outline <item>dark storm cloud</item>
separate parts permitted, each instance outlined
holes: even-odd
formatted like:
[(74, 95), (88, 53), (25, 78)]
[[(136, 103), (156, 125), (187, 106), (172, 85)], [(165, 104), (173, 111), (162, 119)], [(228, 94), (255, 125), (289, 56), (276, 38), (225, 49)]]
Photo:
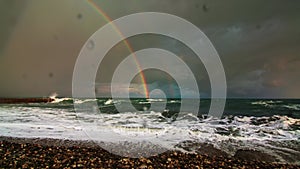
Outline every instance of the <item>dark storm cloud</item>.
[[(258, 0), (238, 1), (221, 1), (217, 0), (207, 1), (194, 0), (190, 1), (179, 0), (129, 1), (94, 1), (113, 19), (133, 13), (150, 11), (170, 13), (184, 18), (196, 25), (209, 37), (221, 57), (227, 77), (229, 97), (300, 97), (300, 77), (300, 55), (300, 19), (300, 1), (269, 0), (265, 1)], [(34, 1), (26, 1), (27, 6), (14, 4), (14, 10), (1, 10), (2, 14), (1, 25), (6, 25), (10, 22), (7, 18), (18, 18), (15, 24), (0, 28), (0, 51), (4, 51), (1, 57), (1, 78), (6, 80), (2, 84), (0, 91), (1, 96), (43, 96), (55, 91), (62, 95), (71, 95), (71, 81), (74, 63), (81, 47), (91, 34), (106, 23), (105, 19), (84, 1), (47, 1), (42, 3)], [(140, 37), (130, 39), (133, 48), (137, 50), (149, 47), (160, 47), (170, 50), (187, 62), (197, 77), (201, 93), (208, 95), (210, 89), (207, 74), (201, 63), (197, 62), (192, 53), (177, 41), (163, 37)], [(121, 44), (115, 47), (100, 68), (101, 72), (97, 78), (97, 83), (108, 83), (115, 68), (121, 60), (129, 54), (125, 46)], [(149, 82), (155, 81), (156, 77), (148, 77)], [(0, 7), (6, 9), (5, 3)], [(155, 87), (156, 83), (153, 83), (149, 86)], [(168, 87), (161, 84), (162, 89)]]

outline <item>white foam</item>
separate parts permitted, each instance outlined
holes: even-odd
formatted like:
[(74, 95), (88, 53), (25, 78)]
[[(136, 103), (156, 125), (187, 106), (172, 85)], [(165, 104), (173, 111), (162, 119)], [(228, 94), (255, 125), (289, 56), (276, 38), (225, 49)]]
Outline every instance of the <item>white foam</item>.
[(300, 104), (296, 104), (292, 105), (285, 105), (283, 106), (289, 109), (296, 110), (300, 110)]
[[(237, 117), (222, 119), (215, 119), (211, 117), (204, 119), (199, 119), (191, 113), (184, 113), (175, 120), (162, 116), (160, 112), (151, 111), (149, 112), (131, 112), (112, 114), (76, 113), (68, 109), (33, 107), (0, 107), (0, 132), (2, 136), (25, 137), (33, 137), (84, 140), (90, 139), (91, 140), (117, 143), (121, 141), (130, 141), (134, 142), (146, 140), (166, 148), (170, 148), (183, 141), (190, 140), (214, 144), (216, 147), (220, 147), (222, 142), (240, 146), (244, 146), (238, 144), (247, 143), (249, 146), (258, 144), (268, 146), (270, 141), (298, 140), (300, 137), (300, 130), (290, 128), (295, 124), (300, 124), (300, 119), (296, 119), (285, 116), (275, 116), (268, 120), (271, 117)], [(264, 121), (256, 125), (252, 122), (260, 119)]]
[(106, 105), (113, 104), (113, 100), (112, 99), (108, 99), (104, 104)]

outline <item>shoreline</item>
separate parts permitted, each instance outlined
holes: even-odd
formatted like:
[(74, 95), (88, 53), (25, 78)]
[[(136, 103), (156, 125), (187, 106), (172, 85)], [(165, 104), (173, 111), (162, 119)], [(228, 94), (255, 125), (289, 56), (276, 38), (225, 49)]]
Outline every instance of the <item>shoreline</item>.
[(0, 98), (0, 104), (12, 104), (27, 103), (49, 103), (55, 101), (55, 99), (53, 98), (46, 97), (44, 98)]
[[(215, 150), (209, 145), (198, 145), (203, 149), (197, 153), (187, 153), (173, 150), (164, 152), (164, 153), (145, 158), (134, 158), (122, 157), (108, 152), (92, 141), (63, 140), (47, 138), (21, 138), (0, 136), (0, 166), (3, 167), (16, 168), (20, 167), (25, 168), (35, 167), (50, 168), (60, 168), (64, 167), (77, 168), (91, 168), (95, 167), (114, 168), (172, 168), (176, 167), (183, 168), (195, 168), (199, 167), (208, 168), (257, 168), (299, 168), (299, 165), (287, 164), (272, 162), (258, 161), (257, 159), (252, 160), (253, 152), (248, 152), (243, 154), (246, 158), (230, 157)], [(247, 159), (247, 153), (250, 155)]]

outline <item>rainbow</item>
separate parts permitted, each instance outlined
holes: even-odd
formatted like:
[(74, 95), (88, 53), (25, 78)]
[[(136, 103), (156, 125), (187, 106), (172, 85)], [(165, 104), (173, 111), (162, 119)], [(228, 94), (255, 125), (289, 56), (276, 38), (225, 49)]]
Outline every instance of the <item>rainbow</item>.
[[(147, 84), (145, 76), (143, 72), (140, 64), (136, 56), (132, 47), (127, 39), (123, 39), (125, 40), (123, 41), (126, 47), (129, 51), (129, 52), (133, 54), (133, 57), (136, 63), (137, 67), (140, 71), (140, 77), (143, 87), (145, 98), (149, 98), (149, 93)], [(94, 0), (87, 0), (88, 4), (94, 9), (102, 16), (104, 20), (108, 22), (112, 22), (113, 21), (95, 2), (92, 1)], [(112, 25), (117, 33), (122, 37), (124, 37), (124, 36), (120, 30), (112, 23)]]

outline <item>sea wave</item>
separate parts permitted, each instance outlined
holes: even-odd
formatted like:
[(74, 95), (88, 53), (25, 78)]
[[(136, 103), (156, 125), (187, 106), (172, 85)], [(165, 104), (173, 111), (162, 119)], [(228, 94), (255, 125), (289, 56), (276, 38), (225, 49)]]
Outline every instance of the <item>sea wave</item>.
[[(258, 116), (254, 113), (246, 115), (237, 115), (229, 114), (220, 119), (208, 116), (200, 116), (187, 111), (178, 113), (170, 114), (158, 111), (152, 111), (146, 110), (109, 113), (83, 112), (75, 112), (70, 98), (60, 98), (53, 103), (13, 105), (0, 105), (0, 132), (2, 136), (25, 137), (57, 138), (61, 139), (90, 140), (107, 142), (134, 141), (142, 141), (146, 140), (167, 148), (178, 148), (179, 144), (187, 141), (192, 142), (198, 142), (211, 144), (225, 151), (230, 154), (234, 154), (238, 149), (250, 148), (265, 151), (275, 154), (285, 153), (289, 152), (291, 154), (300, 153), (299, 141), (300, 137), (300, 119), (291, 116), (283, 115)], [(107, 112), (111, 112), (115, 104), (128, 103), (128, 100), (116, 99), (96, 99), (100, 109), (107, 108)], [(75, 99), (76, 104), (83, 104), (96, 100), (94, 99)], [(276, 102), (272, 101), (267, 104), (293, 105), (297, 105), (296, 100), (292, 103)], [(131, 102), (135, 106), (145, 107), (140, 102), (147, 99), (138, 99)], [(171, 108), (179, 105), (181, 101), (175, 100), (176, 103), (172, 103), (168, 100)], [(156, 102), (161, 100), (150, 100), (150, 102)], [(291, 142), (291, 145), (286, 145), (286, 142)]]

